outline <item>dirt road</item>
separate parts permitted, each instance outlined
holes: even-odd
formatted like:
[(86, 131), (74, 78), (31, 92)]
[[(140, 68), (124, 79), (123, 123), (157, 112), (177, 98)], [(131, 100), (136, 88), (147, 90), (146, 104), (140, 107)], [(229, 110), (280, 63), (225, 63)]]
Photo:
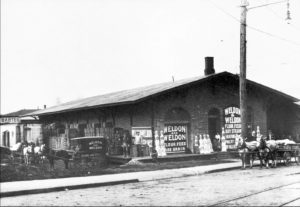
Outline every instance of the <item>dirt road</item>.
[(171, 206), (178, 205), (182, 206), (217, 205), (223, 206), (228, 205), (248, 206), (247, 205), (271, 206), (290, 205), (295, 206), (300, 204), (300, 166), (296, 166), (284, 167), (282, 166), (275, 169), (263, 169), (255, 168), (251, 170), (238, 170), (195, 176), (173, 179), (167, 179), (155, 181), (94, 188), (78, 190), (68, 190), (61, 192), (2, 198), (1, 205), (16, 205), (31, 206), (35, 205), (42, 206), (52, 206), (50, 205), (61, 206), (65, 205), (72, 206), (94, 205), (101, 206), (118, 206), (122, 205), (131, 206)]

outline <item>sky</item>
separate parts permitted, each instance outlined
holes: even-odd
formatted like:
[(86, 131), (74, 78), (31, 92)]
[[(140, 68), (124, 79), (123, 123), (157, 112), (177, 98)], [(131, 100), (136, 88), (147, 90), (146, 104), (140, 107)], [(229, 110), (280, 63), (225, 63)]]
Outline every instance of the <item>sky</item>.
[[(75, 0), (1, 0), (1, 104), (0, 113), (3, 114), (24, 109), (34, 109), (52, 106), (69, 101), (116, 91), (171, 81), (173, 76), (175, 80), (204, 75), (205, 56), (214, 56), (214, 65), (216, 72), (228, 71), (235, 74), (239, 74), (240, 46), (240, 0)], [(287, 16), (287, 3), (279, 0), (248, 0), (247, 26), (247, 78), (300, 99), (300, 0), (291, 0), (289, 9), (291, 18), (289, 23), (285, 20)]]

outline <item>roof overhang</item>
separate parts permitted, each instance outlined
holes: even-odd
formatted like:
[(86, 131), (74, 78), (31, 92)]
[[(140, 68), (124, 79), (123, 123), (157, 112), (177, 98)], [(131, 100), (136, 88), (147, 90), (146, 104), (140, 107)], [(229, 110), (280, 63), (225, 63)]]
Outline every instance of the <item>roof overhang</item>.
[[(106, 96), (109, 98), (122, 94), (122, 91), (102, 95), (69, 102), (59, 105), (33, 112), (25, 115), (28, 116), (45, 116), (64, 113), (99, 108), (103, 108), (121, 106), (133, 104), (141, 102), (172, 91), (183, 88), (191, 86), (191, 85), (201, 83), (215, 78), (224, 76), (225, 77), (233, 78), (237, 81), (239, 80), (239, 76), (225, 71), (218, 73), (202, 77), (188, 79), (176, 81), (173, 87), (171, 83), (166, 83), (166, 85), (160, 84), (153, 85), (152, 87), (156, 87), (162, 85), (162, 89), (158, 89), (157, 92), (150, 93), (142, 95), (137, 98), (130, 99), (123, 101), (121, 99), (117, 101), (100, 104), (94, 104), (96, 105), (77, 107), (71, 107), (74, 105), (76, 106), (76, 102), (85, 101), (95, 101), (98, 97), (103, 98), (102, 96)], [(284, 98), (285, 99), (292, 102), (296, 102), (300, 101), (300, 100), (296, 98), (279, 91), (247, 79), (247, 84), (253, 85), (266, 91)], [(126, 92), (130, 92), (134, 91), (132, 96), (136, 98), (136, 94), (140, 93), (144, 93), (143, 89), (146, 87), (142, 87), (140, 88), (123, 91)], [(151, 89), (151, 85), (145, 88), (147, 89)], [(70, 107), (63, 107), (67, 105), (70, 105)], [(125, 99), (127, 97), (123, 97), (121, 98)]]

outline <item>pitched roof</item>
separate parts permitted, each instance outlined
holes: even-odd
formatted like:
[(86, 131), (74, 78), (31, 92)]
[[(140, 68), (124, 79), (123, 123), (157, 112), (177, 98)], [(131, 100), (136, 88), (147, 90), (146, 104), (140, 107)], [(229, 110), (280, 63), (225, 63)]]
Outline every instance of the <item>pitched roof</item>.
[(2, 115), (0, 116), (3, 117), (16, 117), (23, 116), (23, 115), (31, 113), (36, 111), (39, 109), (23, 109), (18, 111), (17, 111)]
[[(118, 105), (131, 104), (169, 91), (177, 88), (204, 81), (221, 76), (229, 76), (238, 80), (239, 76), (225, 71), (224, 72), (216, 73), (211, 75), (191, 78), (179, 80), (174, 82), (168, 82), (137, 88), (115, 92), (86, 98), (65, 103), (37, 111), (29, 114), (30, 115), (46, 115), (71, 111), (93, 108), (100, 107), (114, 106)], [(289, 99), (294, 102), (300, 100), (276, 90), (270, 88), (257, 83), (252, 81), (246, 80), (251, 84), (264, 88), (264, 89), (282, 96)]]

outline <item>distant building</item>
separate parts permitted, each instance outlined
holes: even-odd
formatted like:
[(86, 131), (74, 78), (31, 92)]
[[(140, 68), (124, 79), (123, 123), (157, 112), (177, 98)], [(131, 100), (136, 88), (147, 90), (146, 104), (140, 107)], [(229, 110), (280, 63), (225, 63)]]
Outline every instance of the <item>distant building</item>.
[(23, 142), (24, 141), (37, 143), (40, 141), (41, 137), (41, 124), (40, 124), (38, 119), (36, 119), (31, 116), (26, 116), (26, 114), (31, 113), (37, 111), (36, 109), (24, 109), (22, 110), (3, 115), (0, 116), (0, 145), (3, 146), (10, 147), (19, 142)]
[[(208, 138), (212, 141), (217, 134), (222, 135), (226, 138), (227, 150), (235, 150), (235, 136), (241, 133), (241, 125), (239, 103), (239, 76), (228, 72), (215, 73), (214, 68), (213, 57), (206, 57), (204, 76), (169, 82), (87, 98), (69, 102), (31, 113), (31, 115), (38, 116), (43, 124), (43, 140), (53, 148), (62, 149), (70, 149), (74, 147), (73, 141), (95, 137), (107, 139), (109, 155), (122, 155), (126, 146), (130, 145), (130, 156), (148, 156), (147, 147), (155, 147), (160, 155), (179, 153), (198, 153), (199, 138)], [(297, 105), (295, 104), (299, 99), (247, 79), (247, 100), (248, 110), (247, 125), (249, 133), (259, 128), (261, 134), (267, 136), (270, 130), (278, 140), (289, 134), (295, 136), (299, 130), (295, 125), (297, 119), (296, 115)]]

